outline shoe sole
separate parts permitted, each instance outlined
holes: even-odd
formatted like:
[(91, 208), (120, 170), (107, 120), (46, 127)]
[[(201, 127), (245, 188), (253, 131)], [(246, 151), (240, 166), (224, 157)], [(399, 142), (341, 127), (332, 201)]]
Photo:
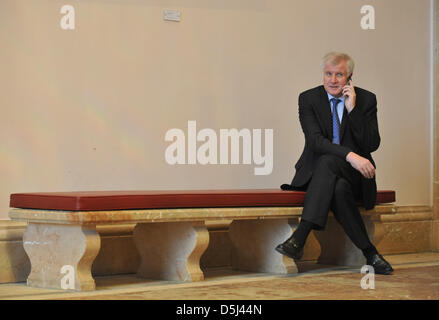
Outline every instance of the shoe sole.
[(295, 256), (286, 251), (285, 251), (280, 247), (276, 247), (275, 250), (281, 254), (293, 259), (298, 260), (302, 259), (303, 253), (298, 256)]
[(388, 269), (380, 271), (377, 271), (375, 267), (374, 268), (371, 264), (367, 264), (374, 269), (374, 272), (375, 274), (388, 275), (392, 274), (394, 271), (393, 267), (392, 269)]
[(375, 274), (388, 275), (392, 274), (393, 272), (393, 270), (385, 270), (387, 271), (379, 272), (375, 272)]

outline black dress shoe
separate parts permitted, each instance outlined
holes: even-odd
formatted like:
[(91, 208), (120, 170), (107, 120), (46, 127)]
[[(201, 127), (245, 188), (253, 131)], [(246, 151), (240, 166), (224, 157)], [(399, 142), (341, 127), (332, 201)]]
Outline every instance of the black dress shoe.
[(367, 260), (367, 264), (373, 267), (376, 274), (381, 274), (388, 275), (392, 273), (394, 271), (390, 264), (379, 254), (374, 254), (371, 258)]
[(303, 255), (304, 251), (303, 250), (303, 245), (299, 245), (293, 237), (291, 237), (283, 243), (278, 245), (275, 249), (276, 251), (293, 259), (300, 260)]

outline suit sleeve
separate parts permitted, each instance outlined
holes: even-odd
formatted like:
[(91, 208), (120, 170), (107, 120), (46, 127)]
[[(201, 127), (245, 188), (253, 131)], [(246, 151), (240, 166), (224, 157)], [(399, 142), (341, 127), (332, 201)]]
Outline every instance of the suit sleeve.
[(375, 94), (369, 93), (363, 103), (355, 107), (348, 116), (350, 123), (349, 127), (354, 138), (357, 144), (365, 154), (373, 152), (377, 150), (380, 144), (380, 137), (378, 128), (377, 113), (377, 102)]
[(307, 100), (305, 95), (301, 94), (299, 97), (299, 118), (303, 132), (304, 132), (305, 138), (306, 143), (310, 146), (314, 153), (321, 154), (330, 154), (338, 156), (345, 160), (347, 155), (351, 150), (344, 146), (333, 144), (325, 134), (322, 127), (320, 125), (321, 121), (319, 122), (317, 118), (318, 117), (314, 111), (311, 104)]

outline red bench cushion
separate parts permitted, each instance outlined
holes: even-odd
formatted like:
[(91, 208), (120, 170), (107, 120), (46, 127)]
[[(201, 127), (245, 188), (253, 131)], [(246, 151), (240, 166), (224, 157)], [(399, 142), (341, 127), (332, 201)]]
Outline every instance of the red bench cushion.
[[(10, 207), (52, 210), (83, 211), (92, 210), (96, 211), (103, 210), (148, 209), (181, 208), (244, 207), (262, 207), (303, 206), (305, 192), (295, 191), (285, 191), (277, 189), (265, 189), (253, 190), (246, 189), (242, 190), (201, 190), (179, 191), (108, 191), (74, 192), (28, 193), (21, 193), (11, 194), (10, 201)], [(395, 202), (395, 191), (378, 191), (377, 204)]]

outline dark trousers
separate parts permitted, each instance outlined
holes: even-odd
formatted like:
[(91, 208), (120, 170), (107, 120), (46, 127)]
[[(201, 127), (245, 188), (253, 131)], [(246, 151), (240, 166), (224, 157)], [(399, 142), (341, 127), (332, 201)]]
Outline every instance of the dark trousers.
[(346, 161), (338, 157), (330, 155), (322, 155), (319, 159), (310, 181), (307, 187), (302, 218), (307, 221), (311, 222), (315, 225), (315, 229), (320, 230), (324, 229), (327, 221), (329, 210), (333, 212), (335, 218), (340, 224), (353, 243), (360, 249), (365, 249), (372, 245), (370, 241), (362, 218), (356, 202), (361, 200), (361, 174), (356, 170)]

